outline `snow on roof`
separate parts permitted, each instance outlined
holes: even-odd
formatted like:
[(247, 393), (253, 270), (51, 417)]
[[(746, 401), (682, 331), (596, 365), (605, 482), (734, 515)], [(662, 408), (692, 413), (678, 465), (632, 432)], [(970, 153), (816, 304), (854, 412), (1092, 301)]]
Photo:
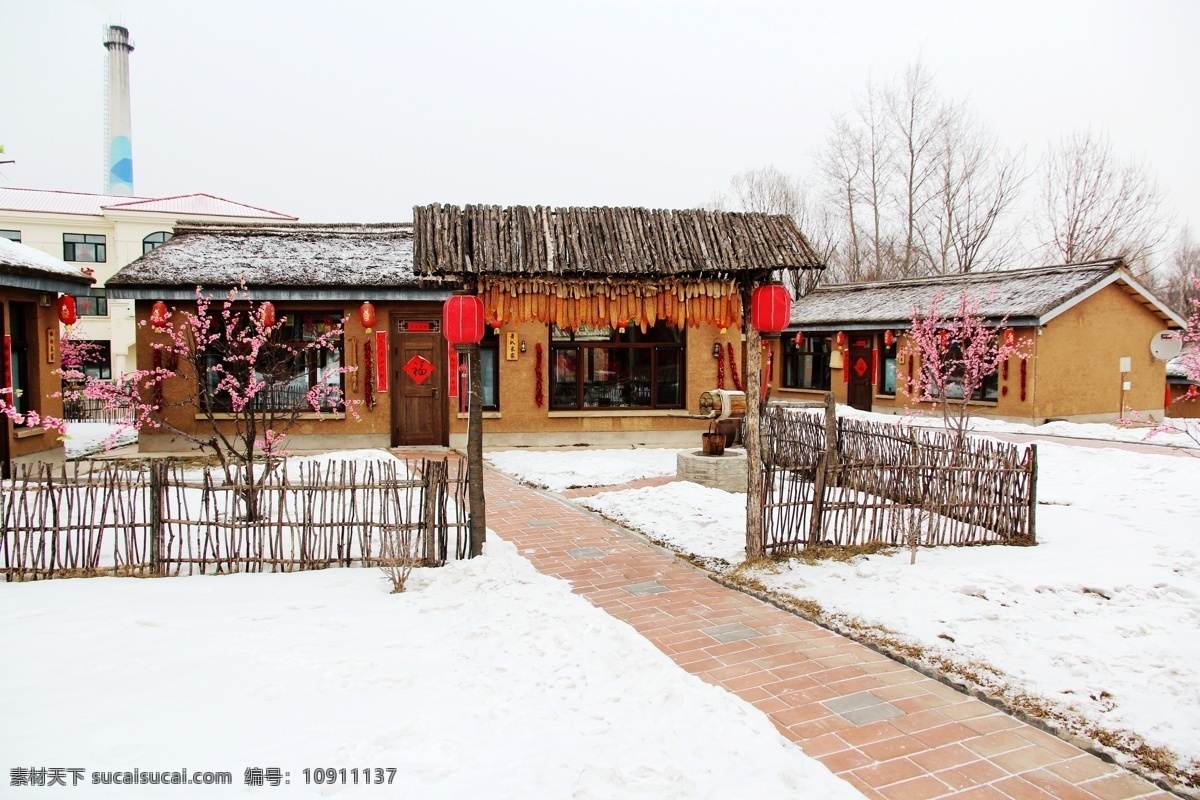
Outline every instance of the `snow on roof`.
[(94, 279), (84, 273), (80, 267), (60, 260), (32, 247), (14, 242), (0, 237), (0, 274), (26, 276), (38, 278), (48, 278), (71, 281), (86, 285), (93, 283)]
[(1175, 382), (1187, 382), (1188, 376), (1184, 362), (1185, 354), (1194, 353), (1198, 350), (1189, 344), (1185, 349), (1184, 353), (1169, 360), (1166, 365), (1166, 374), (1169, 379), (1179, 379)]
[(1081, 264), (888, 281), (822, 286), (792, 304), (792, 326), (807, 327), (826, 324), (867, 323), (891, 326), (907, 326), (914, 310), (925, 312), (938, 292), (944, 295), (943, 310), (947, 311), (962, 293), (967, 292), (979, 301), (982, 315), (991, 320), (1037, 320), (1122, 269), (1124, 262), (1119, 258)]
[(414, 287), (432, 282), (414, 274), (412, 228), (409, 224), (389, 223), (369, 225), (361, 224), (201, 225), (176, 227), (175, 237), (127, 265), (106, 282), (108, 286), (162, 286), (199, 285), (210, 287), (238, 285), (243, 279), (249, 287)]
[(239, 203), (204, 193), (161, 198), (125, 196), (46, 190), (0, 187), (0, 210), (103, 216), (105, 210), (170, 213), (188, 216), (230, 216), (274, 219), (284, 221), (297, 219), (280, 213)]

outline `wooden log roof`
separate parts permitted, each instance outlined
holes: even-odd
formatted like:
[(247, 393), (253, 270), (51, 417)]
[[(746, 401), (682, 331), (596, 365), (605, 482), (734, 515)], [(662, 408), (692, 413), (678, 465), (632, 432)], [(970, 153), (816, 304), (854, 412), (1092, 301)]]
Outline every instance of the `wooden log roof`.
[(695, 210), (652, 210), (643, 208), (511, 206), (459, 205), (414, 206), (414, 268), (425, 275), (453, 275), (464, 279), (485, 276), (651, 281), (664, 278), (721, 280), (782, 269), (823, 269), (823, 264), (791, 218), (781, 215)]

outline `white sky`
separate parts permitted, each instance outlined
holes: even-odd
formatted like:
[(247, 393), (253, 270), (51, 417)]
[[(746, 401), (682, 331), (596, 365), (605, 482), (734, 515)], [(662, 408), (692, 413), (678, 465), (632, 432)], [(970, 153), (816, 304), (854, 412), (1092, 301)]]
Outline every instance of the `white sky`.
[(690, 207), (704, 203), (738, 171), (768, 164), (805, 174), (835, 112), (845, 111), (869, 74), (888, 79), (921, 56), (949, 96), (968, 98), (1010, 148), (1028, 144), (1031, 168), (1047, 144), (1077, 127), (1107, 128), (1119, 152), (1148, 158), (1183, 223), (1200, 226), (1200, 162), (1197, 158), (1200, 2), (1122, 2), (578, 2), (464, 4), (444, 2), (180, 2), (0, 0), (0, 140), (17, 163), (0, 166), (0, 185), (102, 192), (104, 24), (126, 23), (136, 44), (131, 65), (135, 189), (140, 196), (206, 192), (320, 221), (408, 221), (414, 203), (465, 202)]

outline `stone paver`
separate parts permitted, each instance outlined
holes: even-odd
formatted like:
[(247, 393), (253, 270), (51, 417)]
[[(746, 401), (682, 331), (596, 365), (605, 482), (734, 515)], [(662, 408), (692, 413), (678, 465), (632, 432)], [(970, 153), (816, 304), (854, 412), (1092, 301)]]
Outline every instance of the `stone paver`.
[(488, 503), (488, 528), (517, 547), (541, 572), (568, 580), (576, 593), (632, 627), (685, 670), (735, 694), (765, 712), (781, 733), (872, 799), (1032, 800), (1036, 798), (1103, 800), (1174, 797), (1150, 783), (844, 637), (716, 582), (631, 535), (564, 500), (525, 488), (504, 475), (488, 469), (485, 479)]

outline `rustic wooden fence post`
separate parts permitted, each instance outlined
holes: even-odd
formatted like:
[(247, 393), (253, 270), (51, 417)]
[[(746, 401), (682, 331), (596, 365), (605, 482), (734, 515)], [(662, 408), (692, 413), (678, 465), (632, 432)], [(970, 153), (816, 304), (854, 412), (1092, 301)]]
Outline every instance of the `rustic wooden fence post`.
[(1038, 467), (1037, 456), (1037, 444), (1033, 443), (1029, 445), (1029, 471), (1027, 477), (1029, 483), (1028, 532), (1029, 539), (1031, 544), (1037, 544), (1035, 519), (1036, 517), (1037, 495), (1036, 487)]
[(424, 561), (427, 566), (434, 566), (440, 563), (438, 556), (438, 504), (439, 490), (445, 479), (446, 463), (442, 461), (424, 460), (422, 474), (423, 511), (420, 531), (423, 538)]
[(163, 540), (164, 516), (164, 506), (163, 499), (165, 491), (166, 464), (160, 461), (156, 461), (151, 463), (149, 486), (149, 540), (148, 544), (150, 573), (154, 575), (162, 575), (162, 563), (161, 544)]

